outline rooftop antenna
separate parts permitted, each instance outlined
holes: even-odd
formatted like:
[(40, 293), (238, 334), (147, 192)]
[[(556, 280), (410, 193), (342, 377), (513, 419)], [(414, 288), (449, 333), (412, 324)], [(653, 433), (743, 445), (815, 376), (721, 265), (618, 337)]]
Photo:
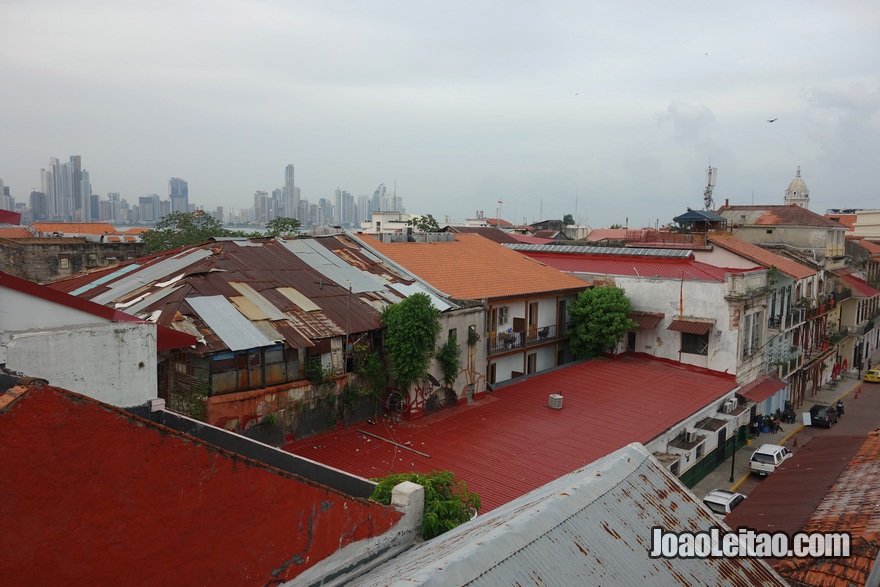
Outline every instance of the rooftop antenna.
[(704, 200), (705, 210), (712, 210), (714, 206), (712, 195), (714, 188), (716, 184), (717, 168), (709, 166), (706, 172), (706, 187), (704, 191)]

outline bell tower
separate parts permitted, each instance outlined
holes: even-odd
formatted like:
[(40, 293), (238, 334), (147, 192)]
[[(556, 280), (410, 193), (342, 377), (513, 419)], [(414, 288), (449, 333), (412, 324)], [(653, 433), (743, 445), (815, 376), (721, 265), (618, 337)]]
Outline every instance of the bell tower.
[(796, 172), (796, 176), (791, 182), (785, 192), (784, 205), (796, 205), (809, 210), (809, 190), (801, 177), (801, 170), (799, 165)]

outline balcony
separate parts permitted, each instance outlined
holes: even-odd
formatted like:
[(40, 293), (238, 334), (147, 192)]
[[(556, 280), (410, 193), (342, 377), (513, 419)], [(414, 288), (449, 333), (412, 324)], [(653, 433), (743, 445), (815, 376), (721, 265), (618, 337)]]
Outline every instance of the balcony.
[(771, 330), (780, 331), (788, 330), (803, 323), (806, 319), (807, 311), (802, 308), (795, 308), (784, 314), (769, 317), (768, 325)]
[(570, 325), (566, 323), (560, 331), (556, 325), (552, 325), (537, 327), (530, 327), (527, 331), (499, 333), (490, 333), (487, 336), (489, 355), (543, 344), (565, 338), (565, 333)]

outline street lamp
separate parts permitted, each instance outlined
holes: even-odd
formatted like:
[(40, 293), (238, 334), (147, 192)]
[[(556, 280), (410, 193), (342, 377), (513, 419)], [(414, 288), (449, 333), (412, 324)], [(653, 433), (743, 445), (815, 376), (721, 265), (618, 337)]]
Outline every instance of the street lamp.
[(729, 482), (732, 483), (734, 482), (734, 478), (735, 456), (737, 439), (738, 429), (735, 433), (733, 440), (731, 460), (731, 469)]

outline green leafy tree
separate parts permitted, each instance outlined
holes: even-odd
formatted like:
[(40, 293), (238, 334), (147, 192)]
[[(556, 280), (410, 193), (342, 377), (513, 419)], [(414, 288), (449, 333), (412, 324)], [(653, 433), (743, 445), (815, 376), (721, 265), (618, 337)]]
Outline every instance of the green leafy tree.
[(440, 227), (436, 219), (430, 214), (412, 218), (406, 222), (407, 226), (415, 227), (417, 230), (423, 232), (440, 232)]
[(269, 221), (266, 225), (266, 235), (270, 237), (275, 237), (291, 235), (296, 235), (301, 227), (301, 223), (297, 218), (283, 217), (278, 217)]
[(448, 386), (452, 386), (462, 365), (461, 349), (456, 336), (454, 335), (449, 337), (448, 341), (437, 350), (436, 357), (442, 373), (444, 382)]
[(370, 499), (386, 505), (390, 505), (393, 488), (401, 482), (408, 481), (421, 485), (425, 488), (425, 506), (422, 524), (422, 535), (424, 539), (431, 539), (469, 520), (479, 511), (481, 504), (478, 494), (468, 491), (464, 481), (457, 481), (451, 471), (433, 471), (427, 474), (411, 473), (393, 474), (383, 478), (372, 479), (378, 483)]
[(613, 224), (608, 228), (613, 229), (619, 229), (623, 228), (623, 226), (619, 224), (615, 223), (616, 224)]
[(575, 223), (574, 219), (572, 214), (568, 213), (570, 214), (565, 214), (563, 218), (563, 224), (566, 226), (574, 225)]
[(412, 383), (426, 377), (434, 352), (436, 340), (440, 332), (439, 311), (431, 305), (430, 297), (423, 293), (417, 293), (397, 303), (386, 307), (382, 312), (381, 320), (386, 329), (384, 340), (384, 348), (390, 359), (390, 369), (401, 390), (408, 390)]
[(614, 348), (625, 332), (637, 326), (628, 316), (632, 310), (630, 302), (623, 289), (615, 287), (592, 287), (581, 292), (570, 306), (569, 313), (572, 325), (568, 332), (572, 351), (576, 358), (591, 358)]
[(229, 236), (229, 231), (225, 229), (219, 221), (209, 214), (202, 211), (187, 213), (177, 211), (165, 216), (156, 224), (154, 228), (143, 233), (142, 237), (147, 252), (152, 253), (172, 249), (191, 244), (203, 242), (213, 237)]

